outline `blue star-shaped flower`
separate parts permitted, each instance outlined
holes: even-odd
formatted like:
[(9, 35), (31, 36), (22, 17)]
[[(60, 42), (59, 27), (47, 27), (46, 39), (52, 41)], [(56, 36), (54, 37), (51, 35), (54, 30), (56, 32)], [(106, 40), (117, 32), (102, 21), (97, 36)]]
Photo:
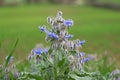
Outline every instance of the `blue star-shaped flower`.
[(64, 25), (69, 27), (73, 25), (73, 20), (68, 19), (70, 20), (66, 20), (62, 23), (64, 23)]

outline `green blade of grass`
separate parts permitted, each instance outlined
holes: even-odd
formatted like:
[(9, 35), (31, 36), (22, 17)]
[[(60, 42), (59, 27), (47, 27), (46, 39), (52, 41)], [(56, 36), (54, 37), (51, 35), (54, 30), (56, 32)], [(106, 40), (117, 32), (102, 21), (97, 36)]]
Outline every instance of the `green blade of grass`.
[(14, 45), (11, 50), (5, 62), (4, 67), (5, 68), (6, 68), (9, 62), (11, 57), (13, 54), (18, 43), (19, 39), (17, 38)]
[(1, 41), (0, 43), (0, 48), (1, 46)]

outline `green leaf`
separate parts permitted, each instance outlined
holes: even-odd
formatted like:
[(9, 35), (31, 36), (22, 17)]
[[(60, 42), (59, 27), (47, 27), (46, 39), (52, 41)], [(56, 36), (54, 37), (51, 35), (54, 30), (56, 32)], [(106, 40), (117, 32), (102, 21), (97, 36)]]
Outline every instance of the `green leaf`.
[(23, 69), (28, 69), (32, 66), (31, 65), (28, 61), (29, 60), (24, 60), (18, 63), (15, 63), (18, 70), (19, 69), (21, 71), (25, 70)]
[(75, 74), (69, 74), (70, 78), (74, 79), (75, 80), (92, 80), (89, 76), (81, 77), (80, 77)]
[(100, 76), (100, 73), (98, 72), (88, 72), (84, 71), (84, 70), (79, 72), (78, 70), (75, 70), (73, 73), (81, 77), (89, 76), (92, 77)]
[(70, 51), (70, 54), (74, 55), (78, 52), (75, 51)]
[(44, 61), (48, 61), (52, 66), (54, 64), (50, 61), (45, 53), (42, 54)]
[(28, 77), (32, 79), (41, 80), (45, 80), (40, 76), (32, 74), (28, 74)]
[(61, 59), (63, 60), (59, 61), (57, 67), (60, 67), (64, 65), (65, 61), (65, 59)]
[(69, 70), (70, 71), (68, 62), (66, 61), (61, 67), (59, 70), (59, 73), (60, 75), (64, 74), (68, 74)]
[(52, 49), (51, 47), (48, 51), (49, 54), (51, 54), (53, 50)]

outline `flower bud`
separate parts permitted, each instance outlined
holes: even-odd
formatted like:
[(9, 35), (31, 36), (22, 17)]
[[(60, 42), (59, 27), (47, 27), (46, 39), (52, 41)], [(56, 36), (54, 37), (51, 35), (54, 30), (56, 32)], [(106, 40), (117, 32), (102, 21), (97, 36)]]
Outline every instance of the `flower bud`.
[(31, 50), (31, 56), (34, 56), (34, 50)]
[(66, 48), (65, 53), (66, 54), (68, 54), (68, 50)]
[(12, 67), (12, 69), (15, 69), (15, 64), (13, 64)]
[(62, 14), (62, 11), (58, 11), (57, 16), (62, 16), (63, 12)]
[(78, 63), (77, 66), (79, 70), (82, 70), (82, 66), (81, 63)]
[(3, 67), (3, 65), (0, 65), (0, 71)]
[(28, 57), (28, 61), (30, 61), (32, 58), (30, 54)]
[(9, 80), (9, 76), (7, 75), (5, 75), (4, 78), (4, 80)]
[(7, 67), (5, 70), (5, 73), (8, 73), (9, 71), (9, 69)]
[(68, 58), (71, 63), (74, 59), (74, 56), (72, 55), (71, 54)]
[(75, 64), (71, 63), (71, 65), (70, 65), (72, 72), (75, 68)]
[(40, 58), (41, 59), (40, 55), (36, 55), (35, 62), (37, 64), (41, 63), (40, 62)]
[(19, 73), (17, 72), (15, 74), (14, 72), (14, 77), (16, 80), (19, 76)]
[(52, 20), (51, 17), (48, 17), (47, 20), (48, 23), (51, 23)]

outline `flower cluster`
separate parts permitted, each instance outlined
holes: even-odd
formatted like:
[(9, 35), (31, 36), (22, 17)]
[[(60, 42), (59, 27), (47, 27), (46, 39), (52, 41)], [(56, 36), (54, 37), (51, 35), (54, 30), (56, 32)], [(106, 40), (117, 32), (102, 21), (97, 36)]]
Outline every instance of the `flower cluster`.
[(52, 45), (54, 49), (58, 48), (59, 47), (63, 48), (65, 50), (69, 50), (67, 51), (74, 50), (78, 51), (78, 48), (85, 43), (85, 40), (81, 41), (77, 39), (77, 40), (70, 41), (72, 40), (69, 40), (75, 36), (70, 34), (69, 34), (67, 30), (73, 25), (73, 20), (70, 19), (66, 20), (63, 18), (62, 17), (62, 13), (60, 10), (57, 14), (56, 18), (49, 17), (47, 18), (47, 22), (52, 25), (52, 26), (51, 30), (49, 30), (45, 27), (47, 26), (39, 26), (39, 28), (41, 31), (46, 33), (46, 39), (45, 37), (46, 41), (51, 41), (54, 43)]
[(39, 64), (41, 59), (42, 59), (42, 58), (41, 54), (45, 54), (43, 53), (48, 54), (48, 49), (36, 48), (32, 50), (30, 56), (29, 54), (28, 59), (31, 63), (33, 60), (35, 64)]
[[(36, 56), (35, 58), (35, 62), (38, 63), (41, 58), (40, 59), (40, 54), (45, 53), (53, 54), (55, 50), (60, 50), (67, 55), (68, 55), (69, 58), (67, 59), (69, 60), (71, 65), (71, 69), (74, 70), (76, 66), (79, 70), (83, 69), (83, 66), (84, 62), (87, 62), (91, 59), (89, 58), (85, 58), (85, 54), (84, 52), (80, 52), (79, 50), (85, 42), (85, 40), (78, 40), (80, 39), (74, 40), (69, 40), (75, 36), (68, 33), (68, 29), (73, 26), (73, 20), (71, 19), (65, 20), (62, 16), (62, 12), (60, 11), (56, 14), (58, 15), (54, 18), (55, 17), (49, 17), (47, 18), (47, 22), (52, 26), (51, 29), (48, 29), (46, 26), (42, 25), (44, 26), (39, 26), (40, 31), (46, 33), (46, 38), (44, 39), (48, 42), (52, 42), (50, 49), (52, 49), (52, 52), (48, 52), (48, 50), (40, 49), (42, 48), (38, 49), (33, 49), (32, 51), (32, 55)], [(76, 54), (75, 55), (73, 54), (72, 53), (73, 50)], [(31, 59), (31, 55), (30, 54), (29, 59)], [(51, 56), (50, 54), (49, 56)]]
[[(6, 67), (4, 63), (4, 65), (0, 65), (0, 70), (3, 71), (2, 76), (0, 76), (0, 77), (4, 77), (4, 80), (10, 80), (11, 78), (11, 74), (15, 80), (16, 79), (19, 77), (19, 73), (15, 66), (13, 58), (13, 56), (11, 56), (8, 62), (7, 66)], [(6, 56), (5, 60), (6, 58), (6, 62), (8, 60), (8, 56)]]

